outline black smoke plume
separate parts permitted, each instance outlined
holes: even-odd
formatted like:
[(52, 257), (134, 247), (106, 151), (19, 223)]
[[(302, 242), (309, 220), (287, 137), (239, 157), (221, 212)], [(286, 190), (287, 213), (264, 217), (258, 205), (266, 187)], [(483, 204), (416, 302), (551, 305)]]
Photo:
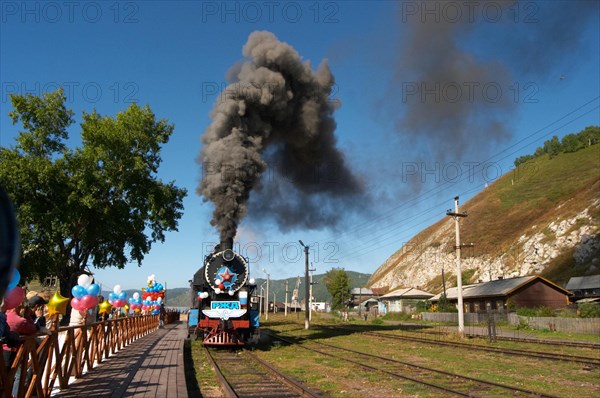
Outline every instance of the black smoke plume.
[(244, 62), (233, 67), (229, 72), (230, 83), (217, 100), (211, 113), (212, 121), (201, 137), (203, 145), (198, 161), (202, 164), (203, 178), (196, 192), (214, 203), (215, 208), (211, 223), (220, 230), (221, 240), (234, 237), (238, 224), (247, 213), (251, 190), (256, 197), (257, 217), (265, 216), (274, 219), (282, 230), (300, 225), (315, 228), (334, 223), (339, 219), (340, 207), (355, 200), (363, 191), (362, 184), (353, 174), (347, 164), (343, 154), (336, 146), (334, 112), (340, 103), (329, 98), (334, 82), (334, 78), (325, 60), (313, 71), (309, 62), (302, 59), (296, 50), (286, 43), (280, 41), (269, 31), (252, 32), (243, 48)]
[(580, 63), (584, 46), (582, 38), (590, 22), (597, 24), (599, 3), (582, 1), (529, 2), (487, 0), (479, 2), (457, 2), (431, 1), (402, 3), (399, 14), (402, 32), (395, 78), (392, 86), (394, 91), (388, 97), (395, 105), (395, 128), (411, 146), (423, 149), (440, 161), (455, 160), (485, 159), (488, 151), (496, 149), (498, 143), (508, 140), (512, 134), (512, 126), (521, 105), (544, 106), (544, 91), (552, 88), (552, 84), (558, 83), (561, 70), (570, 70)]

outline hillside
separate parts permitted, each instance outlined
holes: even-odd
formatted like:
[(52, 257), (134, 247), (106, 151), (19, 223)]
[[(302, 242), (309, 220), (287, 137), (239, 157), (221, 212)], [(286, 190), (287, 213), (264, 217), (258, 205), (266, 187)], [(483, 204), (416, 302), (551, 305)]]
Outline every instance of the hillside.
[[(523, 275), (539, 274), (564, 285), (571, 276), (598, 273), (600, 252), (600, 145), (593, 145), (576, 152), (539, 156), (522, 163), (514, 170), (506, 174), (460, 207), (460, 211), (467, 211), (469, 216), (461, 220), (461, 243), (476, 243), (474, 248), (463, 249), (462, 267), (464, 280), (470, 282)], [(384, 262), (374, 273), (367, 284), (371, 287), (393, 288), (417, 286), (436, 293), (442, 290), (441, 269), (445, 270), (447, 287), (455, 285), (454, 222), (450, 217), (443, 217), (440, 221), (421, 232)]]

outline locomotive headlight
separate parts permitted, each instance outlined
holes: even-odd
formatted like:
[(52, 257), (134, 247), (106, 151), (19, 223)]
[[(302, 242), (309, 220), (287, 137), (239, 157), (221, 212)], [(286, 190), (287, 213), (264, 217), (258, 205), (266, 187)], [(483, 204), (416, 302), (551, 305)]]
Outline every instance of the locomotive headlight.
[(226, 249), (225, 251), (224, 249), (222, 256), (225, 261), (232, 261), (235, 257), (234, 251), (230, 249)]

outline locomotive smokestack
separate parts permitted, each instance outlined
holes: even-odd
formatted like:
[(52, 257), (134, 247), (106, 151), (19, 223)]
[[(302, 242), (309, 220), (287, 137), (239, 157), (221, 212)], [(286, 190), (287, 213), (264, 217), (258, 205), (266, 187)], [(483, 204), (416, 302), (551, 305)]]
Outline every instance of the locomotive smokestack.
[(223, 251), (228, 249), (233, 250), (233, 238), (231, 237), (227, 237), (229, 238), (224, 238), (220, 243), (220, 250)]

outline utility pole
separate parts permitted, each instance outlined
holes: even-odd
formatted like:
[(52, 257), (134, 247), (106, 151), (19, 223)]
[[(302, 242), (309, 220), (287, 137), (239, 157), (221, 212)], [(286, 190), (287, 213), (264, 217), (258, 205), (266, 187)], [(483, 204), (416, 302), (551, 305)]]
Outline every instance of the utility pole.
[(288, 281), (286, 278), (285, 283), (285, 301), (284, 312), (284, 316), (287, 317), (288, 303), (288, 292), (289, 294), (288, 285)]
[(309, 297), (310, 293), (309, 289), (310, 285), (309, 278), (309, 247), (305, 245), (300, 239), (299, 242), (304, 248), (305, 256), (305, 328), (307, 331), (310, 327), (309, 312), (310, 312), (309, 303)]
[(458, 332), (461, 338), (464, 336), (464, 311), (462, 291), (461, 255), (460, 233), (459, 226), (459, 218), (467, 216), (466, 212), (460, 213), (459, 212), (458, 202), (459, 198), (457, 195), (454, 199), (455, 201), (455, 211), (448, 210), (446, 215), (453, 217), (455, 222), (455, 227), (456, 243), (455, 247), (456, 253), (457, 282), (458, 314), (458, 323), (459, 321)]
[(443, 264), (442, 267), (442, 274), (443, 290), (444, 298), (447, 298), (446, 291), (445, 278), (445, 274)]
[[(262, 315), (262, 314), (264, 303), (264, 296), (263, 298), (264, 292), (264, 288), (261, 284), (260, 290), (259, 303), (259, 319)], [(264, 286), (264, 283), (263, 284)]]
[(359, 287), (359, 297), (358, 301), (359, 311), (359, 318), (361, 318), (361, 307), (362, 291), (362, 287)]
[(309, 315), (309, 321), (312, 321), (312, 303), (313, 293), (312, 289), (313, 284), (316, 284), (313, 281), (313, 273), (316, 269), (317, 268), (312, 268), (313, 266), (312, 262), (311, 264), (311, 268), (309, 269), (310, 273), (310, 286), (309, 293), (310, 299), (309, 306), (310, 310)]
[(266, 299), (264, 303), (265, 303), (265, 309), (264, 307), (265, 316), (265, 320), (268, 320), (269, 306), (269, 278), (270, 276), (264, 268), (263, 267), (263, 272), (265, 273), (267, 277), (266, 282), (266, 292), (265, 297)]

